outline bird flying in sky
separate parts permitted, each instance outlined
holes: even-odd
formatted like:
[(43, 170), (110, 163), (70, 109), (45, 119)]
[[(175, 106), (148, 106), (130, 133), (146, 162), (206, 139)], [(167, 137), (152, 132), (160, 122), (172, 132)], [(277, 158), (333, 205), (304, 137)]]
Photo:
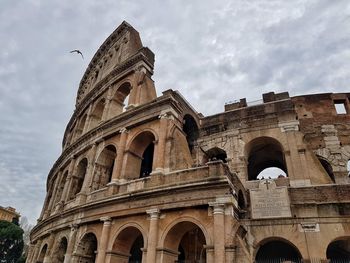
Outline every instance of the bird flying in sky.
[(84, 60), (84, 57), (81, 51), (76, 49), (69, 52), (72, 53), (76, 53), (81, 55)]

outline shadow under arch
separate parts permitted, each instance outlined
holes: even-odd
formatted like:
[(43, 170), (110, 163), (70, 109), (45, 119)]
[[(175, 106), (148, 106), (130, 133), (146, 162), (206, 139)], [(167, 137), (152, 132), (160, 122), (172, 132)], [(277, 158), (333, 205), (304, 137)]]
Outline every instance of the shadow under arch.
[(328, 246), (327, 247), (326, 254), (328, 260), (329, 258), (330, 262), (330, 263), (334, 262), (334, 263), (339, 261), (336, 260), (342, 260), (348, 262), (350, 259), (350, 236), (342, 236), (344, 237), (339, 237), (330, 242)]
[(60, 237), (58, 242), (57, 243), (55, 248), (54, 251), (52, 258), (52, 263), (63, 263), (65, 258), (65, 253), (66, 255), (68, 245), (68, 241), (67, 237), (63, 236), (61, 237)]
[(161, 238), (160, 243), (163, 252), (167, 254), (167, 258), (171, 261), (176, 262), (206, 262), (206, 255), (205, 246), (211, 243), (206, 230), (204, 226), (197, 220), (191, 217), (186, 217), (174, 221), (166, 227), (165, 231)]
[(143, 250), (147, 247), (146, 238), (144, 231), (139, 225), (135, 224), (126, 224), (118, 230), (117, 234), (113, 237), (113, 242), (110, 246), (111, 250), (109, 261), (107, 258), (107, 262), (118, 262), (122, 263), (135, 262), (142, 262), (143, 254)]
[(279, 141), (274, 138), (265, 136), (261, 136), (256, 138), (252, 140), (246, 145), (245, 150), (245, 155), (248, 162), (248, 180), (257, 180), (258, 176), (261, 172), (267, 168), (279, 168), (288, 176), (287, 168), (285, 160), (284, 151), (283, 145)]
[(281, 237), (270, 237), (264, 239), (260, 241), (254, 254), (255, 254), (254, 258), (256, 263), (263, 262), (267, 260), (271, 260), (275, 259), (286, 260), (298, 263), (302, 258), (300, 251), (293, 243), (286, 239)]
[(48, 245), (46, 244), (44, 245), (43, 245), (40, 251), (40, 253), (38, 257), (37, 261), (34, 262), (38, 263), (43, 263), (46, 256), (47, 251), (48, 247)]
[(146, 177), (150, 175), (153, 170), (153, 162), (155, 150), (155, 142), (157, 139), (156, 133), (152, 130), (148, 129), (145, 129), (135, 135), (130, 141), (128, 145), (126, 153), (126, 157), (125, 174), (127, 179), (134, 179)]

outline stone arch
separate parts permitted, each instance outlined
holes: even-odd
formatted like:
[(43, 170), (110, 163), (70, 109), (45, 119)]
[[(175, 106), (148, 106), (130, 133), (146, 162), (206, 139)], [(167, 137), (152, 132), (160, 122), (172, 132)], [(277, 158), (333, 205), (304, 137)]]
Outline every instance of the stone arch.
[(107, 185), (111, 180), (114, 166), (117, 153), (117, 149), (116, 148), (113, 144), (110, 144), (104, 148), (99, 155), (95, 163), (94, 171), (94, 175), (92, 185), (92, 190), (96, 190), (101, 188)]
[(128, 108), (129, 99), (131, 90), (132, 90), (132, 86), (131, 81), (127, 80), (123, 82), (122, 82), (115, 91), (112, 97), (110, 104), (110, 112), (112, 117), (116, 116), (120, 114)]
[(206, 155), (207, 161), (221, 160), (222, 161), (225, 163), (227, 163), (227, 155), (226, 151), (218, 147), (213, 147), (206, 151)]
[(63, 172), (58, 184), (57, 189), (56, 197), (55, 202), (56, 204), (60, 202), (63, 192), (64, 188), (68, 175), (68, 169), (67, 169)]
[(166, 262), (184, 261), (188, 260), (190, 262), (206, 262), (206, 257), (205, 246), (210, 244), (207, 232), (203, 226), (199, 221), (195, 219), (190, 217), (180, 219), (176, 220), (167, 226), (161, 239), (160, 244), (164, 252), (162, 256), (168, 260)]
[(40, 253), (36, 262), (39, 263), (43, 263), (46, 256), (47, 251), (48, 249), (48, 245), (46, 244), (44, 244), (41, 249), (40, 252)]
[(127, 148), (127, 152), (125, 170), (125, 174), (127, 179), (135, 179), (149, 176), (153, 169), (153, 161), (154, 157), (156, 136), (154, 132), (148, 129), (142, 131), (137, 134), (131, 139)]
[(75, 197), (81, 190), (87, 171), (88, 165), (88, 160), (86, 157), (81, 159), (76, 167), (76, 172), (74, 176), (72, 178), (72, 184), (69, 198), (70, 200), (75, 198)]
[(143, 257), (143, 249), (147, 247), (145, 232), (138, 224), (130, 223), (120, 228), (117, 232), (113, 239), (113, 243), (110, 246), (112, 253), (109, 262), (117, 262), (121, 263), (136, 262), (141, 262)]
[(104, 110), (105, 106), (105, 98), (101, 98), (96, 104), (94, 107), (90, 116), (90, 121), (89, 119), (90, 125), (90, 129), (92, 129), (96, 127), (102, 120)]
[(84, 129), (86, 122), (87, 118), (87, 114), (85, 113), (80, 119), (78, 124), (77, 125), (75, 133), (75, 137), (76, 139), (82, 135), (84, 131)]
[(98, 248), (98, 242), (96, 236), (93, 232), (88, 232), (83, 235), (78, 244), (75, 252), (73, 256), (77, 258), (77, 260), (73, 262), (95, 263), (97, 250)]
[(330, 242), (328, 246), (327, 247), (326, 253), (327, 259), (329, 259), (331, 263), (334, 262), (339, 262), (335, 260), (337, 260), (341, 259), (345, 261), (343, 262), (350, 260), (350, 236), (346, 236), (342, 237), (339, 237)]
[(183, 118), (183, 131), (186, 135), (186, 138), (189, 149), (192, 154), (193, 150), (193, 149), (196, 144), (197, 146), (197, 140), (199, 136), (199, 127), (195, 119), (192, 115), (188, 114), (185, 114)]
[(65, 258), (66, 250), (67, 252), (68, 243), (68, 239), (64, 236), (62, 236), (57, 243), (57, 244), (54, 250), (52, 261), (52, 263), (63, 263)]
[[(284, 149), (281, 143), (277, 140), (271, 137), (262, 136), (264, 137), (259, 137), (252, 140), (246, 145), (245, 150), (246, 159), (248, 160), (247, 170), (248, 168), (248, 180), (257, 180), (260, 173), (266, 169), (271, 168), (275, 168), (278, 172), (281, 170), (285, 173), (281, 176), (288, 176), (287, 168), (284, 153)], [(278, 174), (271, 174), (271, 177), (278, 177)]]
[(267, 260), (286, 260), (289, 262), (300, 262), (302, 256), (299, 249), (293, 243), (288, 240), (281, 237), (270, 237), (262, 240), (257, 246), (257, 248), (254, 253), (254, 258), (256, 263), (263, 262)]

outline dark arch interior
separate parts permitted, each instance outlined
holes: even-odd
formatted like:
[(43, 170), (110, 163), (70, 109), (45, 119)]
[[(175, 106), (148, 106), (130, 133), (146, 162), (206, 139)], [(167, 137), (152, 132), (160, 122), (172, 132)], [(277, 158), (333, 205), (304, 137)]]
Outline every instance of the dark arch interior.
[(301, 256), (298, 250), (293, 246), (283, 241), (270, 241), (261, 246), (260, 247), (257, 253), (256, 257), (256, 261), (257, 263), (266, 261), (267, 260), (280, 259), (298, 262), (301, 258)]
[(192, 116), (187, 114), (187, 115), (184, 116), (183, 125), (183, 130), (186, 135), (186, 138), (191, 154), (194, 147), (199, 136), (199, 130), (195, 120)]
[(140, 234), (136, 239), (133, 244), (130, 251), (130, 255), (129, 262), (127, 263), (141, 263), (142, 261), (142, 248), (144, 247), (144, 243), (142, 235)]
[(80, 242), (79, 246), (77, 251), (80, 257), (78, 261), (78, 262), (89, 263), (95, 263), (97, 247), (97, 239), (95, 235), (91, 233), (87, 233)]
[(154, 148), (154, 144), (153, 142), (149, 144), (143, 153), (142, 158), (140, 173), (140, 178), (146, 177), (149, 176), (152, 171), (153, 162)]
[(47, 247), (48, 247), (46, 243), (41, 250), (39, 257), (37, 261), (37, 263), (41, 263), (44, 261), (45, 255), (46, 257)]
[(340, 259), (345, 260), (342, 262), (345, 262), (346, 259), (348, 263), (350, 259), (350, 238), (347, 239), (334, 241), (335, 242), (330, 243), (327, 249), (326, 256), (327, 254), (327, 259), (328, 259), (332, 260), (329, 262), (339, 262), (337, 261), (331, 261), (334, 260), (338, 260)]
[(269, 138), (258, 138), (251, 144), (253, 145), (250, 150), (248, 158), (248, 180), (257, 180), (258, 175), (267, 168), (271, 168), (273, 167), (281, 169), (287, 176), (287, 171), (285, 163), (283, 151), (280, 145), (275, 141)]
[(217, 160), (221, 160), (225, 163), (227, 163), (227, 155), (225, 151), (224, 150), (217, 147), (215, 147), (210, 149), (206, 152), (207, 158), (210, 160), (208, 161)]
[(335, 182), (335, 179), (332, 167), (329, 163), (329, 162), (324, 159), (320, 157), (318, 157), (319, 160), (322, 166), (326, 171), (330, 178), (331, 178), (332, 182)]
[(79, 162), (77, 169), (77, 176), (75, 184), (75, 188), (73, 192), (74, 194), (73, 198), (77, 193), (79, 193), (80, 192), (82, 187), (85, 176), (87, 170), (88, 162), (86, 158), (85, 158)]
[(54, 254), (53, 257), (53, 261), (51, 262), (59, 263), (63, 263), (64, 261), (65, 256), (67, 249), (68, 243), (66, 238), (64, 236), (60, 241), (58, 245), (57, 249)]
[(206, 243), (204, 235), (200, 228), (196, 226), (192, 229), (186, 232), (183, 236), (180, 242), (178, 249), (179, 254), (177, 263), (185, 263), (206, 262), (206, 254), (204, 248), (204, 246)]

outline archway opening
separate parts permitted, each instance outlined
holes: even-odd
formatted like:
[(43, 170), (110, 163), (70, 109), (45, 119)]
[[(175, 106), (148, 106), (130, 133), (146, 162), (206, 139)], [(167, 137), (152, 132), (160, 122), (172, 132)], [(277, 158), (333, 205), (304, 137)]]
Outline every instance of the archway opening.
[(141, 263), (142, 261), (143, 252), (142, 251), (144, 247), (144, 239), (142, 234), (140, 230), (135, 227), (127, 227), (120, 232), (114, 242), (112, 250), (112, 262), (131, 263)]
[(165, 240), (164, 245), (165, 250), (177, 252), (170, 256), (174, 262), (183, 263), (195, 263), (199, 262), (206, 263), (206, 253), (205, 249), (206, 241), (203, 231), (195, 224), (191, 222), (180, 222), (173, 227), (168, 233)]
[(79, 243), (76, 253), (78, 255), (78, 259), (77, 262), (90, 263), (95, 263), (97, 248), (98, 245), (96, 236), (92, 233), (86, 233)]
[(55, 204), (58, 204), (61, 200), (62, 195), (66, 181), (68, 175), (68, 171), (67, 171), (65, 172), (64, 172), (62, 177), (59, 182), (58, 189), (57, 187), (57, 192), (55, 202)]
[(199, 136), (199, 131), (198, 126), (195, 120), (191, 115), (187, 114), (184, 116), (183, 123), (183, 130), (186, 135), (186, 137), (187, 143), (191, 153), (192, 153), (192, 151), (197, 142), (197, 140)]
[(153, 169), (154, 149), (154, 145), (155, 137), (152, 132), (148, 131), (144, 131), (135, 137), (131, 143), (127, 152), (127, 164), (125, 170), (126, 177), (129, 179), (135, 179), (149, 176)]
[(52, 263), (63, 263), (64, 261), (65, 256), (67, 249), (68, 243), (66, 238), (64, 237), (62, 237), (59, 242), (54, 253), (53, 254)]
[(282, 262), (286, 261), (289, 262), (295, 262), (299, 263), (302, 258), (300, 253), (297, 248), (290, 243), (290, 242), (282, 240), (273, 240), (265, 243), (260, 246), (257, 253), (255, 258), (256, 262), (257, 263), (264, 262), (264, 263), (268, 260), (279, 260)]
[(225, 163), (227, 163), (227, 156), (226, 151), (223, 150), (223, 149), (216, 147), (209, 149), (206, 153), (209, 162), (210, 161), (220, 160), (223, 161)]
[(85, 113), (84, 115), (79, 122), (79, 123), (76, 130), (75, 135), (75, 139), (79, 138), (82, 134), (83, 134), (86, 121), (87, 117), (87, 116)]
[(152, 143), (150, 143), (147, 147), (143, 153), (142, 158), (140, 173), (140, 178), (146, 177), (149, 176), (152, 171), (153, 160), (154, 150), (154, 144)]
[(333, 182), (335, 182), (335, 179), (332, 166), (331, 165), (328, 161), (323, 158), (319, 156), (318, 155), (318, 160), (319, 160), (322, 166), (332, 181)]
[(48, 246), (46, 243), (42, 248), (37, 261), (35, 262), (39, 263), (43, 263), (45, 258)]
[(96, 127), (102, 121), (103, 113), (105, 106), (105, 99), (103, 98), (100, 100), (99, 100), (94, 109), (91, 115), (90, 116), (90, 129), (92, 129)]
[[(339, 262), (349, 262), (350, 258), (350, 238), (342, 238), (344, 239), (337, 240), (330, 243), (327, 248), (326, 254), (331, 263), (334, 262), (334, 263)], [(344, 261), (339, 261), (339, 260), (343, 260)]]
[(274, 170), (279, 169), (283, 171), (283, 177), (288, 175), (282, 146), (278, 141), (272, 138), (268, 137), (261, 137), (255, 139), (248, 144), (246, 149), (248, 154), (248, 180), (257, 180), (260, 173), (268, 168), (274, 168)]
[(73, 176), (72, 179), (72, 187), (70, 193), (70, 200), (75, 198), (75, 197), (81, 190), (83, 183), (87, 170), (88, 162), (86, 158), (83, 158), (79, 163), (77, 167), (76, 174), (76, 176)]
[(124, 83), (116, 90), (110, 105), (110, 109), (111, 117), (112, 117), (116, 116), (120, 114), (128, 108), (129, 98), (130, 92), (132, 88), (131, 84), (128, 82)]
[(94, 174), (92, 186), (92, 190), (96, 190), (101, 188), (107, 185), (111, 180), (115, 161), (117, 153), (117, 152), (116, 148), (112, 145), (108, 145), (108, 146), (104, 148), (102, 152), (100, 154), (95, 164), (94, 170)]
[(258, 174), (257, 178), (258, 180), (267, 179), (272, 179), (283, 178), (287, 177), (287, 174), (281, 169), (277, 167), (270, 167), (263, 170)]

